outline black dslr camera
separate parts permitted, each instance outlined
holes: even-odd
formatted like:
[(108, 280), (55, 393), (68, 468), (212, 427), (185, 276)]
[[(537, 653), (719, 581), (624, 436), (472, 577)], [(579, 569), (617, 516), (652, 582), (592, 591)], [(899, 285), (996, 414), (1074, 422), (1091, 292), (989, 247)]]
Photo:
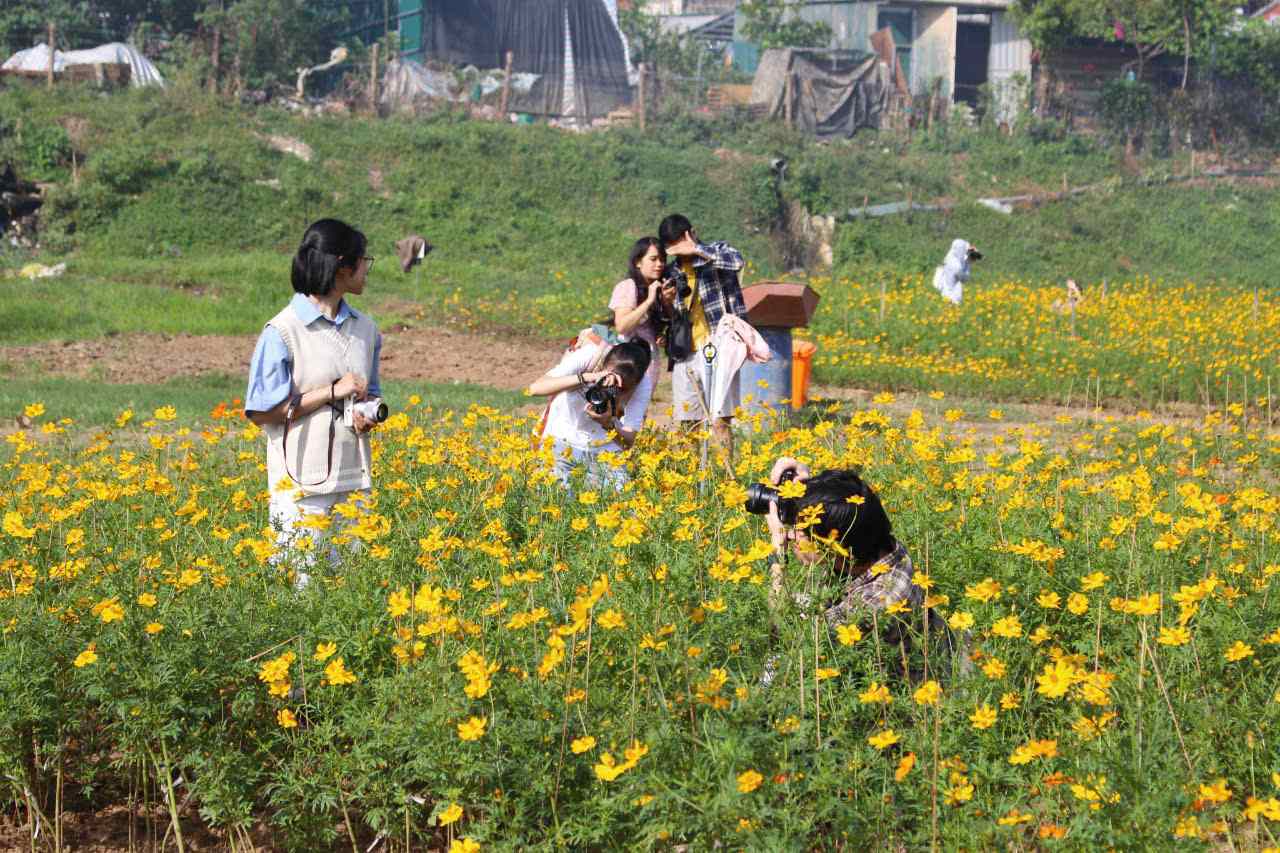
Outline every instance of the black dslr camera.
[[(760, 515), (767, 515), (770, 503), (776, 504), (778, 517), (782, 524), (793, 527), (798, 519), (798, 501), (793, 498), (781, 498), (777, 488), (755, 482), (748, 487), (745, 508), (747, 512)], [(788, 469), (781, 474), (781, 482), (789, 482), (796, 477), (795, 469)]]
[(975, 248), (971, 246), (967, 251), (967, 258), (971, 261), (983, 259), (983, 254)]
[(587, 387), (583, 392), (587, 403), (592, 412), (601, 415), (611, 412), (616, 411), (617, 407), (618, 388), (604, 385), (602, 379)]

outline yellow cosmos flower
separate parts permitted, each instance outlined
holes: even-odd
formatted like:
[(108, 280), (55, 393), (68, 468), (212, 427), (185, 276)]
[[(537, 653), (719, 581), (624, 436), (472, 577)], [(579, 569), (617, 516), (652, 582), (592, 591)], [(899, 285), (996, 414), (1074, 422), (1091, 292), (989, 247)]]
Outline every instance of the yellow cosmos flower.
[(841, 645), (847, 646), (852, 645), (862, 639), (862, 633), (856, 625), (843, 624), (836, 627), (837, 638)]
[(25, 525), (22, 514), (16, 511), (7, 511), (4, 516), (2, 525), (5, 533), (14, 538), (29, 539), (34, 537), (36, 530)]
[(336, 651), (336, 643), (330, 642), (322, 642), (317, 644), (316, 648), (313, 654), (313, 660), (317, 662), (323, 662), (333, 655)]
[(1004, 638), (1016, 638), (1022, 635), (1023, 628), (1017, 614), (1011, 614), (997, 620), (992, 626), (991, 633), (996, 636)]
[(483, 736), (485, 732), (487, 724), (487, 719), (483, 717), (473, 716), (467, 720), (457, 724), (457, 729), (459, 738), (464, 741), (473, 741), (477, 740)]
[(615, 609), (610, 608), (598, 617), (597, 624), (602, 628), (608, 630), (618, 629), (626, 626), (624, 615)]
[(440, 826), (447, 826), (452, 824), (461, 818), (464, 812), (461, 806), (454, 802), (449, 805), (445, 810), (438, 815), (437, 821)]
[(154, 607), (158, 602), (157, 597), (151, 593), (143, 593), (137, 597), (137, 602), (140, 606), (148, 608)]
[(44, 404), (40, 402), (29, 404), (24, 407), (24, 415), (29, 418), (34, 419), (43, 415), (46, 410)]
[(938, 682), (934, 680), (928, 680), (913, 693), (913, 698), (917, 705), (930, 706), (937, 705), (942, 695), (942, 691)]
[(297, 728), (298, 722), (294, 714), (289, 709), (285, 708), (278, 711), (277, 716), (278, 725), (286, 729)]
[(596, 744), (596, 739), (592, 736), (589, 735), (574, 739), (571, 743), (571, 751), (575, 754), (579, 754), (591, 750)]
[(1236, 641), (1233, 645), (1224, 652), (1224, 656), (1228, 662), (1235, 662), (1255, 655), (1253, 647), (1240, 641)]
[(879, 703), (888, 704), (893, 700), (887, 687), (877, 682), (872, 682), (865, 691), (859, 694), (859, 701), (863, 704), (868, 704)]
[(867, 738), (868, 743), (878, 750), (883, 750), (888, 747), (899, 742), (900, 738), (892, 729), (886, 729), (872, 735)]
[(98, 660), (98, 656), (92, 645), (76, 656), (73, 665), (77, 668), (82, 668), (90, 665), (94, 663)]
[(124, 616), (124, 610), (121, 604), (113, 599), (99, 604), (98, 615), (103, 623), (108, 623), (123, 620)]
[(466, 837), (457, 839), (452, 842), (447, 853), (480, 853), (481, 847), (478, 842)]
[(1220, 778), (1206, 785), (1204, 784), (1199, 785), (1199, 797), (1207, 801), (1216, 804), (1224, 803), (1232, 797), (1233, 792), (1228, 786), (1225, 779)]
[(1183, 627), (1162, 627), (1157, 638), (1157, 643), (1169, 646), (1181, 646), (1186, 644), (1190, 641), (1191, 637), (1190, 631)]
[(743, 772), (737, 776), (737, 788), (739, 792), (744, 794), (752, 792), (760, 787), (763, 781), (763, 775), (752, 769)]
[(326, 682), (331, 685), (335, 686), (339, 686), (356, 682), (358, 678), (346, 668), (343, 657), (337, 657), (327, 665), (324, 671)]
[(163, 421), (171, 421), (175, 419), (177, 414), (175, 408), (169, 404), (155, 409), (153, 413), (154, 420)]
[(995, 709), (984, 703), (984, 704), (975, 709), (969, 717), (973, 728), (980, 730), (984, 730), (990, 728), (997, 720), (998, 713)]
[(145, 628), (146, 633), (150, 635), (154, 635), (162, 632), (165, 628), (164, 624), (154, 621), (147, 624)]
[(912, 770), (915, 765), (917, 760), (914, 752), (910, 752), (901, 758), (895, 770), (894, 775), (895, 782), (902, 782)]

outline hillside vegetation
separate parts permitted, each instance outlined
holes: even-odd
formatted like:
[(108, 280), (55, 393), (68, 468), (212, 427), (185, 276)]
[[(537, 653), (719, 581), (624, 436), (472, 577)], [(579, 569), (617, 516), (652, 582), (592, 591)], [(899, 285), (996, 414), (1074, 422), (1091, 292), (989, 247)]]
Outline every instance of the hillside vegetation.
[[(328, 214), (359, 224), (371, 237), (371, 253), (382, 257), (369, 303), (385, 321), (451, 323), (561, 337), (602, 312), (611, 285), (621, 277), (629, 244), (673, 210), (689, 214), (704, 238), (727, 238), (745, 251), (754, 281), (788, 271), (779, 224), (786, 201), (820, 214), (905, 199), (953, 204), (946, 212), (843, 221), (835, 229), (833, 270), (808, 272), (820, 287), (906, 287), (913, 312), (932, 309), (927, 277), (953, 237), (964, 236), (987, 252), (969, 292), (1016, 283), (1036, 291), (1072, 276), (1091, 293), (1106, 280), (1113, 293), (1147, 280), (1160, 287), (1225, 287), (1230, 295), (1259, 288), (1265, 313), (1273, 272), (1259, 239), (1280, 227), (1280, 205), (1266, 182), (1168, 182), (1186, 165), (1175, 160), (1151, 160), (1140, 175), (1123, 170), (1113, 150), (1042, 125), (1008, 136), (982, 129), (957, 129), (906, 137), (870, 133), (824, 145), (775, 125), (669, 114), (643, 134), (633, 128), (578, 134), (547, 128), (471, 121), (458, 111), (424, 118), (306, 117), (276, 109), (239, 107), (186, 89), (99, 94), (88, 90), (17, 87), (0, 91), (0, 158), (54, 184), (45, 212), (43, 260), (70, 259), (70, 274), (63, 279), (0, 289), (5, 344), (138, 331), (252, 333), (286, 293), (287, 256), (308, 222)], [(866, 316), (832, 312), (864, 298), (831, 292), (814, 333), (872, 338), (885, 352), (918, 351), (927, 342), (914, 322), (872, 328)], [(1068, 200), (1002, 214), (976, 204), (980, 197), (1059, 191), (1063, 186), (1096, 188)], [(416, 230), (438, 246), (421, 275), (402, 276), (391, 257), (393, 240)], [(1154, 380), (1121, 390), (1126, 396), (1199, 398), (1191, 379), (1213, 366), (1194, 357), (1169, 393)], [(828, 376), (846, 382), (932, 387), (939, 377), (852, 369), (847, 364)], [(1041, 372), (1053, 379), (1029, 384), (1018, 375), (986, 389), (1003, 396), (1060, 394), (1061, 371)], [(301, 141), (313, 151), (310, 161), (273, 148), (272, 137)], [(1068, 339), (1050, 347), (1069, 364), (1080, 355)], [(1080, 362), (1095, 373), (1127, 372), (1125, 364)], [(1104, 312), (1092, 326), (1100, 333), (1118, 328)], [(955, 344), (997, 332), (969, 327)], [(30, 259), (13, 253), (0, 257), (7, 268)], [(781, 180), (769, 164), (775, 157), (788, 162)]]

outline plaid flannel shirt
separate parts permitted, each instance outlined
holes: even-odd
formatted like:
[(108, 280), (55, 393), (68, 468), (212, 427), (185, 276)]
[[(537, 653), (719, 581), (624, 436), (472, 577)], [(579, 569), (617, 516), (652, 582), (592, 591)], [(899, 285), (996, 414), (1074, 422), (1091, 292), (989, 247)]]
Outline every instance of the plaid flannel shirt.
[(853, 621), (855, 617), (873, 612), (882, 612), (895, 602), (904, 601), (914, 610), (923, 604), (924, 595), (922, 589), (913, 583), (914, 567), (904, 546), (899, 542), (890, 554), (874, 563), (870, 568), (848, 583), (840, 600), (825, 611), (825, 617), (829, 625), (838, 625)]
[[(698, 244), (699, 251), (710, 258), (694, 257), (693, 265), (700, 303), (709, 327), (713, 333), (722, 316), (727, 313), (737, 316), (746, 316), (746, 310), (738, 275), (745, 264), (742, 254), (726, 242), (718, 241), (707, 244)], [(667, 266), (666, 276), (677, 285), (677, 292), (683, 292), (686, 286), (690, 286), (678, 259)]]

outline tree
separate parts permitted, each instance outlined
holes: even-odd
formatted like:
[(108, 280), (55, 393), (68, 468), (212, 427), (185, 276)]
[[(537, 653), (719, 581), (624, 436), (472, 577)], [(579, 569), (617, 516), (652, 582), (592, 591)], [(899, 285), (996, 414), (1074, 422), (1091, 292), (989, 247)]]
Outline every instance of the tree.
[(1097, 38), (1131, 45), (1137, 53), (1135, 76), (1141, 80), (1149, 61), (1167, 53), (1180, 53), (1184, 60), (1182, 87), (1186, 87), (1190, 58), (1200, 45), (1219, 33), (1232, 14), (1228, 0), (1015, 0), (1012, 10), (1019, 25), (1042, 56), (1048, 56), (1074, 39)]
[(749, 41), (756, 43), (763, 49), (791, 47), (823, 48), (829, 46), (832, 38), (832, 28), (825, 22), (804, 20), (798, 10), (807, 4), (798, 0), (791, 2), (787, 0), (742, 0), (738, 7), (742, 15), (743, 33)]

